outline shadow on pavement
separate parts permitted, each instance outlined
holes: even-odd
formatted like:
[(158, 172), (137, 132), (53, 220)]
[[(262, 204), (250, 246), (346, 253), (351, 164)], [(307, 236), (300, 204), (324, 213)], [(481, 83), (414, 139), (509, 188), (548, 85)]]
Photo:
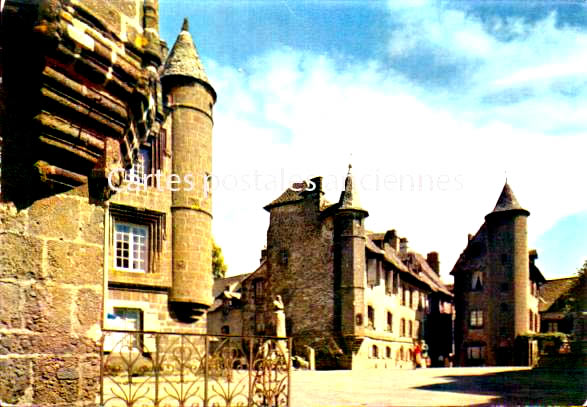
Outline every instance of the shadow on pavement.
[(587, 397), (586, 382), (586, 369), (544, 369), (538, 368), (530, 370), (501, 372), (475, 376), (443, 376), (451, 382), (417, 387), (417, 389), (436, 391), (456, 392), (498, 396), (490, 405), (583, 405)]

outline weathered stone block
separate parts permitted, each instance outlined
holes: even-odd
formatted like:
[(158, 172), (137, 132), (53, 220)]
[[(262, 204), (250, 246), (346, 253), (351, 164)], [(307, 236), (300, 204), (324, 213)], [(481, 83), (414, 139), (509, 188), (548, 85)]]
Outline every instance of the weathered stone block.
[(42, 249), (42, 243), (39, 239), (8, 233), (4, 233), (0, 232), (0, 246), (2, 249), (2, 256), (0, 256), (0, 278), (39, 279), (43, 278), (41, 267)]
[(10, 404), (19, 404), (27, 401), (22, 398), (24, 397), (26, 391), (30, 386), (31, 380), (30, 373), (31, 361), (27, 359), (12, 359), (8, 360), (0, 360), (0, 383), (0, 400)]
[(80, 365), (81, 376), (80, 387), (80, 401), (90, 402), (95, 401), (100, 387), (100, 359), (97, 355), (84, 360)]
[(27, 215), (26, 211), (17, 211), (15, 207), (11, 205), (3, 203), (0, 203), (0, 230), (6, 232), (10, 232), (18, 234), (23, 234), (26, 229), (27, 219)]
[(7, 283), (2, 283), (0, 286), (0, 327), (11, 328), (20, 328), (22, 324), (22, 313), (20, 309), (21, 300), (20, 299), (20, 288), (17, 284)]
[[(77, 370), (77, 366), (79, 362), (79, 358), (61, 358), (53, 357), (51, 358), (43, 358), (33, 361), (33, 368), (34, 381), (33, 388), (33, 402), (45, 405), (52, 403), (72, 403), (78, 400), (79, 372), (76, 377), (70, 373)], [(70, 372), (64, 376), (63, 372)]]
[(48, 247), (48, 273), (51, 278), (58, 282), (74, 284), (102, 284), (103, 266), (103, 252), (102, 248), (59, 241), (51, 241), (47, 243)]
[(87, 219), (87, 223), (80, 226), (81, 231), (83, 239), (88, 243), (103, 244), (104, 242), (104, 209), (100, 207), (90, 207), (85, 211), (87, 217), (83, 220)]
[(29, 213), (29, 232), (33, 235), (37, 235), (72, 240), (76, 238), (78, 230), (80, 202), (76, 198), (59, 195), (40, 200), (34, 203), (31, 207)]
[(25, 291), (25, 302), (24, 306), (25, 326), (28, 329), (39, 332), (58, 332), (62, 335), (71, 331), (71, 290), (57, 287), (47, 287), (37, 284), (32, 286)]
[(75, 311), (79, 324), (79, 333), (82, 334), (86, 332), (92, 325), (100, 323), (102, 311), (102, 299), (100, 294), (90, 289), (81, 289), (77, 295), (76, 304), (77, 308)]
[(35, 348), (36, 337), (34, 336), (23, 334), (0, 334), (0, 355), (19, 354), (36, 353)]

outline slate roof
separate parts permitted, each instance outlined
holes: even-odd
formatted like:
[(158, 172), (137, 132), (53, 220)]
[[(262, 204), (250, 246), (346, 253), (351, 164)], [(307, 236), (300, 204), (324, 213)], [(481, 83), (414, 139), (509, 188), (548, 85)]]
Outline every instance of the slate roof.
[(304, 198), (301, 193), (303, 191), (296, 191), (288, 187), (280, 196), (264, 207), (264, 209), (269, 211), (271, 208), (289, 203), (297, 202), (303, 200)]
[(390, 247), (386, 250), (380, 248), (374, 243), (372, 239), (377, 240), (381, 234), (368, 232), (366, 235), (366, 249), (373, 253), (382, 255), (384, 259), (391, 263), (399, 270), (410, 274), (414, 277), (427, 284), (433, 291), (446, 293), (445, 294), (451, 296), (453, 295), (447, 288), (438, 275), (429, 265), (426, 259), (419, 253), (412, 252), (402, 255)]
[(513, 210), (521, 210), (529, 212), (522, 207), (517, 200), (511, 188), (507, 182), (506, 182), (499, 197), (494, 209), (491, 213), (503, 212)]
[(578, 277), (566, 277), (568, 278), (563, 278), (548, 280), (540, 288), (540, 294), (541, 300), (539, 303), (539, 312), (543, 312), (548, 311), (551, 307), (561, 296), (569, 291), (573, 286), (578, 279)]
[(229, 287), (233, 289), (237, 287), (242, 281), (252, 273), (247, 273), (214, 280), (213, 287), (213, 298), (215, 298), (219, 295)]
[(485, 223), (483, 224), (474, 236), (468, 243), (455, 264), (450, 274), (454, 275), (457, 272), (479, 270), (486, 266), (486, 251), (487, 227)]
[(340, 205), (340, 209), (352, 209), (364, 211), (361, 207), (357, 185), (354, 181), (351, 170), (353, 166), (349, 165), (347, 176), (345, 180), (345, 188), (343, 192), (342, 190), (341, 196), (339, 201)]
[(187, 17), (183, 22), (182, 30), (178, 36), (174, 45), (165, 62), (161, 78), (169, 76), (181, 76), (193, 78), (202, 81), (209, 85), (209, 81), (190, 33), (189, 32)]

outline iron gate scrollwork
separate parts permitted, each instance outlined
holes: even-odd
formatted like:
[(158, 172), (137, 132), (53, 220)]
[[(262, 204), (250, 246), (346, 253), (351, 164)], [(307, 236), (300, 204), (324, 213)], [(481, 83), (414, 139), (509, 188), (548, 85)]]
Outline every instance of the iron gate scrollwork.
[(246, 406), (265, 407), (290, 406), (291, 338), (261, 337), (251, 337), (228, 335), (184, 334), (112, 330), (103, 332), (102, 345), (100, 395), (100, 407), (237, 407)]

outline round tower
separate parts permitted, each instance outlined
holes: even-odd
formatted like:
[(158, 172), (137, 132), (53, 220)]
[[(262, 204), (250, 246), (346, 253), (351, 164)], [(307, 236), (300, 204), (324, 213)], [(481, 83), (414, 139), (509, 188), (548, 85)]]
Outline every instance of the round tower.
[(216, 99), (216, 94), (206, 75), (189, 31), (187, 19), (166, 61), (161, 77), (163, 89), (171, 115), (172, 141), (172, 176), (174, 181), (168, 185), (172, 191), (172, 265), (173, 280), (169, 298), (172, 310), (180, 320), (192, 320), (206, 310), (212, 303), (212, 247), (211, 230), (212, 210), (209, 183), (212, 166), (212, 130), (213, 124), (212, 109)]
[(364, 298), (366, 261), (365, 254), (365, 241), (364, 218), (368, 217), (368, 212), (361, 207), (358, 192), (351, 173), (351, 165), (345, 181), (345, 188), (340, 197), (338, 210), (335, 215), (334, 225), (335, 243), (335, 284), (336, 290), (335, 299), (335, 324), (339, 329), (346, 348), (345, 357), (341, 359), (339, 368), (352, 368), (352, 355), (361, 341), (367, 317)]
[[(506, 182), (494, 210), (486, 216), (488, 249), (489, 275), (486, 280), (489, 291), (488, 300), (488, 313), (490, 326), (488, 332), (494, 332), (493, 346), (510, 348), (515, 338), (528, 330), (529, 318), (529, 300), (530, 288), (527, 233), (527, 218), (530, 213), (519, 204), (510, 187)], [(512, 363), (505, 359), (502, 363)]]

